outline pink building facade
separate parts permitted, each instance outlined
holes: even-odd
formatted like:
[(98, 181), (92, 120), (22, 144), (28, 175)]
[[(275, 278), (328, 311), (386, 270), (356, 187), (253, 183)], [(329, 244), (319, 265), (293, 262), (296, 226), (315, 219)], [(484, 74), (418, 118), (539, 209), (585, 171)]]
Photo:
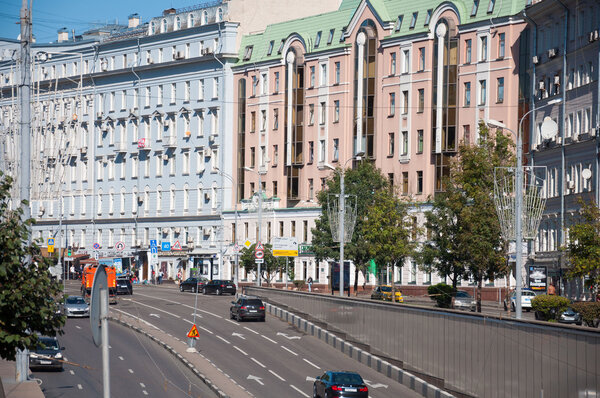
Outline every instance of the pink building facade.
[[(268, 26), (264, 32), (243, 37), (238, 64), (233, 68), (236, 105), (234, 170), (238, 191), (237, 201), (250, 197), (259, 190), (259, 181), (272, 217), (261, 220), (261, 236), (257, 237), (256, 214), (249, 213), (244, 229), (239, 227), (238, 239), (270, 241), (274, 236), (296, 236), (300, 242), (311, 244), (310, 230), (320, 212), (315, 196), (332, 172), (329, 167), (351, 167), (354, 154), (363, 152), (415, 206), (414, 215), (421, 221), (429, 199), (443, 188), (442, 177), (448, 172), (449, 160), (457, 153), (460, 142), (476, 143), (480, 120), (496, 119), (516, 131), (519, 118), (519, 56), (520, 36), (526, 24), (517, 14), (525, 5), (523, 1), (511, 1), (500, 4), (457, 0), (444, 2), (435, 0), (413, 5), (396, 1), (343, 1), (338, 11)], [(297, 279), (313, 278), (316, 283), (327, 283), (328, 265), (315, 263), (311, 256), (300, 256), (295, 261)], [(439, 283), (439, 277), (423, 274), (412, 260), (396, 269), (393, 278), (403, 284)]]

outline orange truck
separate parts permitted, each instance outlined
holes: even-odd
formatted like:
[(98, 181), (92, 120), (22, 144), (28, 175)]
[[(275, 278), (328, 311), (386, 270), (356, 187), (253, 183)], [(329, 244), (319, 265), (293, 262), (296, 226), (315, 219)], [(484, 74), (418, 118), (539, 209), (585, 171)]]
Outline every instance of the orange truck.
[[(91, 295), (92, 285), (93, 287), (94, 276), (98, 267), (98, 262), (94, 261), (94, 262), (84, 266), (82, 274), (82, 278), (81, 291), (82, 295), (87, 298)], [(106, 265), (107, 280), (109, 291), (109, 303), (117, 303), (116, 274), (116, 268), (111, 265)]]

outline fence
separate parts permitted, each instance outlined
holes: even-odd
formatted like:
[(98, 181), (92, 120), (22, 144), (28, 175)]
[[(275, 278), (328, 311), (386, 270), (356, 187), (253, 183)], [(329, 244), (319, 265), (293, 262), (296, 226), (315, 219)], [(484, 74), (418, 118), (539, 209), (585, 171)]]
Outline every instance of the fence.
[(292, 310), (305, 314), (314, 321), (326, 324), (328, 328), (344, 334), (348, 340), (367, 345), (372, 353), (386, 358), (403, 368), (460, 396), (491, 397), (600, 398), (600, 334), (597, 330), (544, 324), (536, 321), (520, 321), (476, 314), (378, 302), (358, 299), (254, 287), (246, 287), (246, 293), (260, 296), (272, 304), (285, 306)]

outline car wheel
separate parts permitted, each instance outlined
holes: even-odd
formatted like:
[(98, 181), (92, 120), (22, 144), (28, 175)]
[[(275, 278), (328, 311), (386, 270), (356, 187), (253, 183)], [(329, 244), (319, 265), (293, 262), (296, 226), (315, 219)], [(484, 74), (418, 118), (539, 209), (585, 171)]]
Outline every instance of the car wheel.
[(238, 314), (236, 314), (235, 319), (237, 322), (241, 322), (242, 320), (241, 316)]
[(180, 285), (179, 288), (180, 292), (183, 292), (184, 290), (182, 285)]
[(205, 296), (207, 293), (207, 292), (206, 288), (204, 288), (203, 287), (202, 292)]
[(232, 311), (230, 311), (230, 319), (235, 319), (234, 315)]
[(191, 288), (191, 292), (194, 293), (198, 292), (197, 291), (197, 286), (196, 288), (195, 286)]
[(217, 295), (222, 295), (222, 290), (221, 289), (217, 289), (216, 292)]
[(259, 321), (264, 322), (266, 321), (266, 317), (262, 317), (264, 318), (260, 318), (262, 319)]

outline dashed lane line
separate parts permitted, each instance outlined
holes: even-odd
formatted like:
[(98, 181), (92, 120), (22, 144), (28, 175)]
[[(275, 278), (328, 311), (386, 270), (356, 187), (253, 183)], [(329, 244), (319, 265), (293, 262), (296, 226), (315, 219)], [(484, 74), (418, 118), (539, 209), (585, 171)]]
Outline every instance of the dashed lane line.
[(226, 344), (230, 344), (230, 342), (222, 337), (218, 335), (215, 336), (220, 339), (226, 343)]
[(253, 361), (263, 368), (266, 368), (266, 366), (254, 358), (252, 356), (251, 359)]
[(278, 343), (274, 340), (266, 336), (261, 334), (261, 338), (262, 337), (271, 342), (275, 344), (276, 344)]
[(320, 371), (321, 368), (308, 360), (304, 358), (302, 359), (309, 364), (317, 369), (319, 369)]
[(299, 355), (293, 351), (282, 345), (281, 346), (282, 348), (287, 351), (296, 356)]
[(81, 384), (77, 384), (78, 389), (80, 390), (84, 389), (83, 388)]
[(234, 345), (233, 347), (241, 353), (246, 356), (248, 355), (247, 353), (238, 347)]
[(273, 371), (271, 370), (269, 370), (269, 372), (282, 381), (286, 382), (284, 381), (287, 381), (282, 377)]
[(290, 385), (291, 388), (295, 390), (303, 396), (307, 398), (309, 398), (309, 395), (308, 395), (298, 388), (293, 385)]
[(245, 326), (244, 325), (244, 329), (245, 329), (253, 333), (258, 335), (259, 334), (261, 333), (255, 331), (254, 330), (249, 328)]

